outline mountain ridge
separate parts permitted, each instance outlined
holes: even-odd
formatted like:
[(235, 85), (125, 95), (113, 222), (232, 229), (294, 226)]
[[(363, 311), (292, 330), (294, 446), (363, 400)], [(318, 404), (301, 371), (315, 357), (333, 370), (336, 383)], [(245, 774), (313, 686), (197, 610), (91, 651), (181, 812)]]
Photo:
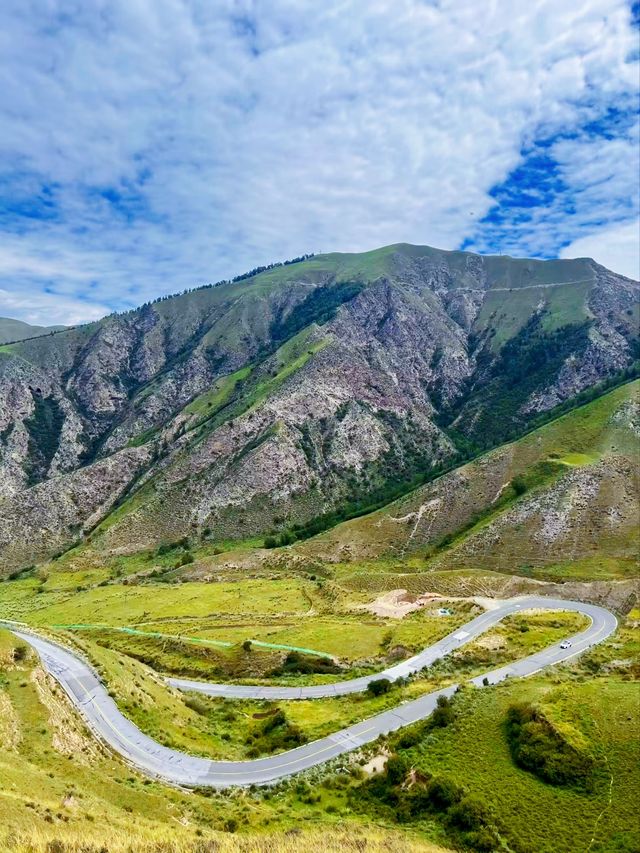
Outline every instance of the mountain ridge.
[[(392, 479), (454, 461), (468, 447), (490, 446), (522, 432), (535, 416), (633, 365), (637, 352), (638, 284), (608, 271), (588, 259), (554, 261), (522, 260), (396, 244), (359, 255), (319, 255), (230, 283), (201, 288), (56, 335), (0, 347), (0, 515), (14, 519), (10, 541), (0, 535), (0, 556), (11, 567), (55, 552), (88, 533), (129, 493), (133, 503), (97, 532), (109, 548), (145, 547), (160, 539), (208, 529), (221, 538), (243, 537), (278, 527), (280, 517), (303, 523), (356, 494), (384, 487)], [(100, 464), (101, 494), (91, 497), (92, 466)], [(126, 484), (119, 472), (131, 469)], [(56, 503), (54, 493), (70, 498)]]

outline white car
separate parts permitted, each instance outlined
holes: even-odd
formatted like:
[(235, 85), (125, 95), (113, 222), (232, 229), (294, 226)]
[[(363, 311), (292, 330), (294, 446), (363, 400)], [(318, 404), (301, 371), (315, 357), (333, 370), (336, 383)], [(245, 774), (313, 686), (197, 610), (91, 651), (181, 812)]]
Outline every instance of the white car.
[(560, 648), (564, 650), (567, 649), (571, 648), (572, 645), (570, 641), (566, 640), (560, 644)]

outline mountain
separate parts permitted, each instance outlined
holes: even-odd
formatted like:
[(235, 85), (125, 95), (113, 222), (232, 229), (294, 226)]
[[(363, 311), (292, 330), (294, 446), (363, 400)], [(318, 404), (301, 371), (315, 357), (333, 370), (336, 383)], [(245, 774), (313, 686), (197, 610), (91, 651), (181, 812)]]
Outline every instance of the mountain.
[(418, 475), (427, 478), (475, 453), (521, 435), (554, 408), (602, 381), (616, 381), (633, 370), (638, 354), (639, 285), (587, 259), (542, 261), (492, 257), (400, 244), (361, 254), (326, 254), (147, 304), (139, 309), (57, 334), (0, 347), (0, 558), (5, 571), (42, 559), (90, 534), (95, 547), (118, 552), (135, 550), (187, 535), (239, 539), (310, 522), (340, 507), (383, 501)]
[[(396, 559), (421, 555), (423, 571), (452, 570), (502, 572), (541, 579), (594, 580), (637, 576), (640, 482), (638, 474), (638, 444), (640, 440), (640, 383), (636, 380), (613, 390), (517, 440), (504, 445), (416, 489), (374, 513), (342, 523), (322, 535), (296, 545), (295, 554), (331, 562), (366, 561), (379, 558)], [(403, 585), (403, 581), (389, 571), (380, 576), (389, 589)]]
[(31, 325), (25, 322), (10, 318), (0, 317), (0, 344), (21, 341), (25, 339), (47, 335), (67, 328), (61, 325), (45, 326), (41, 326)]

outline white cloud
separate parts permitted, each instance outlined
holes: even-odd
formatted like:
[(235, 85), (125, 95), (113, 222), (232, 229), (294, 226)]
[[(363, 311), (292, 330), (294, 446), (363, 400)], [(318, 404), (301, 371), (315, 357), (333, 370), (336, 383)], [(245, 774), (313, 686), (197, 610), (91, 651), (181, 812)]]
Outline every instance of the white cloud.
[(640, 280), (640, 219), (630, 222), (602, 229), (591, 234), (577, 239), (563, 249), (561, 253), (561, 258), (591, 257), (599, 263), (613, 271), (636, 280)]
[(0, 316), (15, 318), (34, 325), (74, 325), (99, 319), (109, 312), (108, 308), (95, 303), (87, 304), (81, 300), (58, 295), (40, 292), (35, 288), (30, 288), (29, 292), (9, 291), (0, 288)]
[[(574, 128), (635, 93), (634, 67), (626, 60), (636, 46), (625, 0), (496, 0), (481, 11), (473, 0), (443, 0), (436, 6), (417, 0), (273, 0), (264, 4), (241, 0), (106, 0), (76, 5), (71, 15), (64, 0), (7, 0), (0, 11), (0, 189), (9, 202), (0, 211), (0, 287), (38, 293), (47, 287), (92, 306), (128, 307), (159, 294), (232, 275), (259, 264), (312, 251), (360, 251), (400, 240), (452, 248), (471, 236), (494, 202), (489, 191), (521, 161), (523, 147), (539, 134)], [(620, 220), (619, 206), (632, 194), (638, 166), (627, 151), (611, 151), (609, 172), (598, 175), (599, 147), (586, 140), (569, 140), (557, 153), (576, 201), (575, 210), (541, 211), (525, 236), (518, 230), (509, 246), (515, 252), (551, 252), (603, 219)], [(22, 269), (3, 269), (3, 257), (27, 258)], [(620, 149), (630, 144), (625, 130)]]

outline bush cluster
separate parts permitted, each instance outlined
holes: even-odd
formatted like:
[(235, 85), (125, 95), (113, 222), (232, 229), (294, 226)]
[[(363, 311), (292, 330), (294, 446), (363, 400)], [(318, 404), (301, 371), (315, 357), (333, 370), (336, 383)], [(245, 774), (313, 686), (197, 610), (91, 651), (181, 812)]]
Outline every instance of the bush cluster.
[(381, 678), (370, 681), (367, 686), (367, 693), (372, 696), (379, 696), (387, 693), (392, 689), (392, 684), (390, 680), (386, 678)]
[(288, 720), (284, 712), (280, 709), (276, 709), (274, 713), (265, 719), (258, 731), (254, 732), (246, 739), (249, 745), (248, 756), (253, 758), (265, 753), (269, 754), (294, 748), (306, 742), (306, 738), (300, 728)]
[(445, 776), (428, 776), (416, 772), (405, 754), (396, 754), (389, 759), (384, 773), (364, 783), (351, 798), (355, 803), (356, 798), (373, 807), (379, 804), (387, 808), (396, 820), (402, 824), (426, 819), (431, 816), (437, 816), (442, 820), (455, 843), (479, 851), (491, 851), (500, 847), (500, 838), (492, 815), (486, 804), (479, 798), (469, 794), (453, 780)]
[(455, 702), (443, 695), (438, 697), (436, 710), (428, 719), (403, 731), (392, 742), (397, 750), (388, 760), (384, 773), (367, 780), (350, 794), (351, 807), (380, 813), (401, 823), (409, 823), (436, 817), (442, 821), (455, 847), (480, 851), (498, 850), (502, 844), (495, 820), (488, 806), (478, 797), (470, 794), (456, 782), (447, 776), (434, 776), (416, 769), (407, 751), (419, 745), (429, 733), (436, 729), (450, 725), (455, 720)]
[(544, 715), (541, 709), (527, 703), (512, 704), (507, 712), (506, 725), (506, 734), (513, 759), (518, 766), (533, 773), (542, 780), (552, 785), (576, 787), (591, 790), (594, 780), (595, 762), (591, 757), (579, 751), (565, 740)]
[(292, 651), (287, 654), (282, 664), (271, 672), (271, 676), (280, 676), (288, 674), (311, 674), (315, 673), (330, 674), (335, 674), (340, 672), (340, 667), (335, 664), (331, 659), (322, 657), (303, 654), (295, 651)]

